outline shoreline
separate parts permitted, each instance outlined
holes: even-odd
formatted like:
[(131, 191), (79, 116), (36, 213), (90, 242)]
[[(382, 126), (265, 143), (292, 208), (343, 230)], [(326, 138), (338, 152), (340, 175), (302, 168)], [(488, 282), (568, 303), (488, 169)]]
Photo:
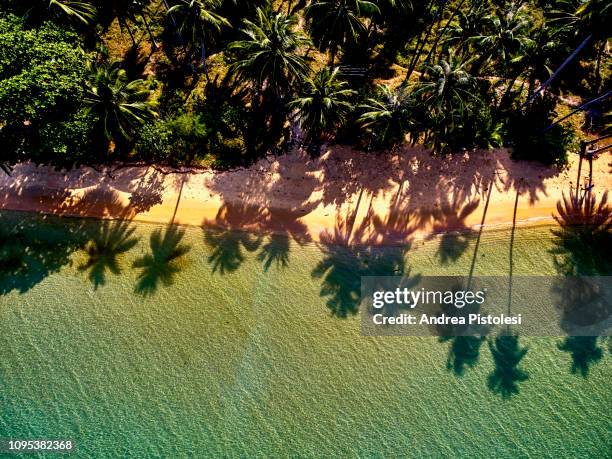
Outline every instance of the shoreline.
[[(511, 161), (506, 150), (481, 151), (437, 157), (422, 148), (405, 148), (395, 154), (366, 154), (341, 146), (333, 146), (319, 158), (313, 159), (298, 151), (260, 160), (249, 167), (225, 171), (198, 170), (167, 172), (151, 166), (129, 166), (116, 169), (95, 170), (90, 167), (81, 167), (67, 172), (25, 163), (16, 166), (11, 177), (0, 176), (0, 209), (64, 216), (130, 220), (149, 223), (215, 227), (290, 236), (299, 243), (311, 241), (344, 245), (401, 245), (416, 239), (429, 239), (445, 233), (478, 231), (484, 219), (484, 228), (508, 227), (515, 223), (522, 226), (553, 225), (557, 202), (575, 185), (578, 158), (573, 155), (567, 168), (560, 170), (533, 163)], [(603, 155), (593, 162), (594, 192), (598, 197), (612, 186), (607, 158)], [(588, 176), (588, 169), (583, 162), (582, 177)]]

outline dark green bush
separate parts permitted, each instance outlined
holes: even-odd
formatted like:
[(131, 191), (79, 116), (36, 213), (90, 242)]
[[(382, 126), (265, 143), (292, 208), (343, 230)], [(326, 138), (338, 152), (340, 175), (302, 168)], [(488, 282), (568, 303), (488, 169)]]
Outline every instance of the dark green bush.
[(512, 155), (514, 159), (539, 161), (545, 164), (561, 166), (567, 163), (567, 154), (573, 143), (575, 135), (573, 129), (568, 125), (557, 124), (549, 128), (556, 116), (555, 109), (556, 102), (553, 96), (538, 97), (524, 112), (517, 110), (508, 116), (507, 123), (507, 143), (512, 149)]

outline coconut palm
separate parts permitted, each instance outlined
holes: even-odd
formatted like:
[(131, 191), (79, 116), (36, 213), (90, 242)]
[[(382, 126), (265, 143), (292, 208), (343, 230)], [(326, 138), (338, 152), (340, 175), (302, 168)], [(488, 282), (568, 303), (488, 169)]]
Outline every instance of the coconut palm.
[(306, 10), (306, 16), (310, 23), (310, 32), (318, 48), (323, 52), (330, 51), (330, 67), (334, 66), (335, 58), (339, 47), (344, 46), (347, 42), (355, 40), (358, 35), (366, 30), (362, 16), (381, 12), (374, 2), (363, 0), (323, 0), (321, 1), (313, 1)]
[(126, 15), (130, 17), (134, 22), (136, 17), (136, 16), (140, 16), (150, 38), (153, 51), (157, 50), (157, 43), (154, 37), (147, 19), (146, 8), (150, 5), (150, 0), (127, 0), (126, 5)]
[(348, 114), (354, 108), (350, 100), (357, 92), (349, 89), (347, 82), (338, 79), (338, 68), (331, 70), (324, 68), (306, 81), (303, 88), (298, 97), (290, 103), (290, 107), (297, 110), (300, 124), (307, 132), (310, 137), (314, 139), (331, 130), (338, 125), (344, 123)]
[(475, 62), (471, 70), (476, 75), (488, 61), (493, 60), (502, 69), (506, 69), (514, 56), (521, 48), (534, 44), (529, 35), (531, 23), (531, 19), (525, 8), (524, 4), (519, 6), (512, 2), (507, 9), (498, 9), (483, 18), (485, 29), (478, 35), (469, 40), (475, 43), (480, 51), (480, 56)]
[(206, 44), (208, 28), (212, 28), (218, 31), (224, 26), (230, 27), (229, 21), (219, 14), (215, 12), (215, 8), (220, 7), (221, 0), (180, 0), (179, 3), (169, 8), (167, 13), (174, 15), (178, 18), (178, 29), (180, 34), (189, 36), (194, 44), (198, 43), (200, 47), (201, 57), (201, 61), (208, 83), (210, 78), (206, 61), (207, 57)]
[(155, 105), (150, 99), (150, 91), (147, 87), (145, 81), (140, 79), (129, 81), (125, 70), (121, 69), (118, 62), (105, 62), (100, 65), (90, 65), (90, 75), (87, 81), (87, 95), (85, 101), (89, 112), (97, 117), (101, 122), (104, 134), (108, 140), (127, 140), (131, 139), (134, 128), (157, 116)]
[(461, 61), (451, 49), (447, 57), (440, 60), (438, 64), (431, 66), (425, 66), (426, 72), (421, 81), (416, 84), (414, 94), (434, 115), (441, 115), (462, 114), (469, 99), (474, 97), (475, 84), (473, 78), (466, 69), (470, 61)]
[(64, 14), (79, 21), (85, 25), (90, 25), (94, 20), (96, 16), (96, 7), (87, 1), (67, 0), (50, 0), (49, 7), (59, 9)]
[(394, 90), (386, 85), (379, 85), (376, 96), (369, 99), (359, 107), (363, 112), (358, 121), (368, 132), (375, 146), (389, 146), (403, 141), (405, 136), (411, 125), (411, 116), (412, 100), (410, 94), (406, 89), (401, 87)]
[(235, 59), (228, 70), (239, 80), (245, 80), (253, 82), (258, 93), (265, 87), (277, 96), (294, 83), (303, 79), (308, 73), (308, 59), (299, 51), (310, 44), (308, 38), (296, 29), (297, 21), (296, 16), (288, 16), (282, 12), (276, 13), (269, 8), (258, 8), (256, 21), (245, 20), (242, 32), (248, 38), (230, 43), (229, 48), (235, 54)]
[(556, 8), (552, 13), (551, 23), (556, 26), (559, 33), (566, 37), (586, 37), (583, 42), (594, 43), (596, 51), (596, 60), (594, 74), (593, 93), (599, 93), (601, 81), (600, 67), (609, 36), (609, 25), (612, 20), (612, 3), (605, 0), (561, 0), (556, 3)]

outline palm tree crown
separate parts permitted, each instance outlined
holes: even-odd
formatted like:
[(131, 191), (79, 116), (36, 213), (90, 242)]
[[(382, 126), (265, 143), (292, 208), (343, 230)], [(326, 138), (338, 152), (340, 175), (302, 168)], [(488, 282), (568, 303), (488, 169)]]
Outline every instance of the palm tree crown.
[(300, 96), (292, 101), (290, 106), (297, 109), (301, 126), (308, 132), (312, 138), (333, 129), (337, 124), (344, 122), (352, 107), (350, 99), (357, 92), (348, 88), (348, 82), (338, 79), (338, 67), (332, 71), (324, 68), (306, 81)]
[(168, 14), (172, 14), (176, 13), (179, 17), (179, 21), (178, 30), (181, 35), (188, 35), (193, 43), (199, 44), (201, 53), (201, 60), (203, 65), (207, 80), (210, 80), (206, 63), (206, 41), (207, 29), (211, 27), (218, 31), (224, 26), (230, 27), (231, 25), (227, 19), (213, 10), (221, 5), (221, 0), (181, 0), (178, 4), (173, 6), (168, 10)]
[(50, 0), (49, 7), (57, 8), (62, 12), (68, 16), (75, 19), (88, 26), (96, 17), (96, 7), (87, 1), (63, 0)]
[(330, 65), (333, 66), (338, 47), (345, 45), (349, 41), (353, 39), (366, 30), (361, 15), (381, 12), (375, 3), (364, 0), (323, 0), (321, 1), (313, 1), (306, 11), (306, 16), (310, 21), (310, 31), (314, 41), (321, 51), (331, 51)]
[(109, 139), (118, 138), (125, 140), (130, 138), (133, 128), (156, 116), (153, 103), (149, 101), (150, 91), (146, 86), (145, 81), (140, 79), (129, 81), (125, 70), (121, 69), (118, 62), (106, 63), (99, 65), (92, 65), (91, 74), (87, 82), (88, 95), (85, 101), (91, 113), (98, 116), (103, 126), (104, 135)]
[(265, 84), (278, 96), (286, 86), (302, 79), (308, 72), (308, 59), (300, 53), (300, 49), (309, 45), (310, 41), (300, 32), (295, 29), (297, 22), (296, 18), (282, 13), (275, 13), (268, 9), (258, 8), (256, 23), (245, 19), (243, 33), (249, 38), (233, 42), (228, 46), (236, 53), (236, 59), (230, 67), (230, 71), (240, 80), (251, 80), (260, 91)]

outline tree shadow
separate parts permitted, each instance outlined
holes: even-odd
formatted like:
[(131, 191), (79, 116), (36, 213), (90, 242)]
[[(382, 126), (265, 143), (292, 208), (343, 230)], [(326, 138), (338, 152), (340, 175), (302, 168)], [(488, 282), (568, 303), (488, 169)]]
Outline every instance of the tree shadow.
[(493, 392), (500, 395), (505, 399), (509, 398), (519, 393), (519, 383), (526, 381), (529, 377), (528, 373), (519, 367), (522, 360), (528, 352), (528, 347), (521, 348), (518, 335), (509, 334), (501, 334), (494, 339), (496, 340), (489, 339), (488, 342), (495, 366), (493, 371), (489, 376), (487, 382), (488, 388)]
[(594, 336), (570, 336), (557, 346), (561, 351), (568, 352), (571, 356), (572, 361), (571, 366), (571, 373), (578, 374), (585, 378), (588, 376), (589, 370), (592, 365), (598, 363), (602, 358), (604, 353), (602, 348), (598, 344), (598, 337)]
[(76, 221), (66, 222), (47, 217), (37, 217), (15, 213), (0, 213), (0, 295), (9, 294), (12, 290), (24, 294), (51, 274), (57, 272), (64, 266), (70, 264), (72, 254), (82, 246), (88, 238), (82, 222)]
[(158, 289), (159, 285), (169, 286), (173, 284), (175, 275), (181, 271), (181, 260), (190, 250), (191, 247), (181, 242), (186, 232), (174, 225), (166, 227), (165, 234), (162, 229), (155, 230), (150, 237), (150, 245), (151, 253), (145, 255), (134, 262), (133, 267), (141, 269), (135, 289), (135, 292), (144, 296), (150, 296)]
[(85, 251), (87, 255), (87, 260), (78, 267), (79, 271), (84, 272), (88, 272), (88, 277), (96, 290), (100, 285), (105, 285), (107, 271), (118, 276), (121, 272), (121, 268), (119, 262), (119, 257), (126, 253), (136, 245), (140, 238), (132, 236), (136, 228), (130, 226), (127, 221), (121, 221), (113, 222), (106, 220), (97, 227), (96, 232), (91, 239), (85, 246)]
[(456, 194), (451, 201), (448, 196), (443, 197), (439, 208), (431, 212), (431, 217), (433, 220), (432, 230), (433, 234), (427, 238), (429, 241), (441, 233), (440, 238), (440, 242), (437, 254), (442, 264), (448, 264), (457, 261), (468, 248), (470, 239), (473, 233), (472, 229), (467, 226), (466, 219), (479, 207), (480, 199), (473, 199), (463, 203)]
[(562, 200), (557, 203), (557, 215), (553, 216), (559, 225), (559, 228), (553, 229), (552, 233), (556, 236), (555, 242), (555, 248), (551, 250), (557, 270), (561, 275), (610, 275), (612, 271), (612, 260), (609, 255), (612, 251), (612, 208), (607, 201), (608, 195), (607, 190), (598, 202), (594, 195), (588, 195), (581, 200), (570, 187), (569, 197), (564, 194)]
[(479, 360), (481, 347), (486, 339), (485, 336), (444, 336), (440, 338), (440, 342), (449, 342), (449, 349), (447, 357), (446, 366), (447, 370), (451, 371), (457, 376), (463, 376), (468, 368), (474, 368), (477, 364)]
[(276, 234), (272, 233), (269, 237), (268, 241), (261, 246), (261, 251), (258, 253), (257, 258), (263, 265), (265, 271), (267, 272), (272, 265), (275, 264), (277, 268), (282, 268), (287, 267), (289, 262), (290, 242), (289, 236), (286, 234)]
[(337, 214), (335, 227), (333, 232), (326, 230), (320, 234), (319, 247), (323, 254), (323, 258), (311, 273), (312, 277), (322, 281), (320, 296), (327, 297), (327, 306), (333, 316), (344, 318), (357, 313), (360, 302), (362, 276), (399, 276), (410, 277), (410, 269), (406, 265), (406, 255), (411, 246), (411, 235), (416, 229), (412, 224), (412, 219), (409, 213), (404, 213), (404, 208), (398, 205), (397, 197), (385, 219), (376, 214), (371, 203), (366, 215), (360, 224), (356, 226), (356, 217), (363, 194), (363, 189), (354, 209), (349, 208), (344, 217), (341, 213)]
[(137, 186), (131, 189), (130, 201), (130, 205), (136, 213), (146, 212), (154, 206), (163, 203), (164, 179), (162, 174), (155, 171), (149, 175), (145, 172), (144, 177), (140, 180), (138, 182)]
[[(436, 329), (436, 334), (440, 336), (439, 342), (444, 343), (449, 343), (449, 347), (446, 364), (446, 369), (453, 372), (455, 376), (463, 376), (468, 368), (474, 368), (478, 363), (480, 355), (481, 346), (485, 341), (490, 328), (486, 326), (474, 326), (469, 324), (468, 318), (470, 314), (477, 314), (482, 313), (480, 305), (476, 303), (467, 305), (457, 306), (451, 303), (443, 303), (438, 305), (440, 310), (438, 315), (444, 315), (448, 317), (462, 317), (466, 320), (464, 324), (459, 324), (437, 325), (431, 326)], [(464, 291), (470, 288), (470, 279), (468, 278), (466, 287), (463, 281), (458, 281), (450, 290), (454, 292)]]
[[(589, 194), (581, 199), (570, 187), (569, 196), (564, 195), (557, 205), (557, 215), (553, 215), (559, 226), (551, 232), (556, 236), (555, 247), (551, 251), (557, 271), (563, 276), (596, 275), (610, 275), (612, 271), (612, 262), (609, 256), (612, 251), (612, 209), (607, 202), (607, 191), (603, 194), (599, 202), (594, 195)], [(609, 307), (596, 300), (602, 296), (593, 291), (593, 286), (576, 278), (570, 282), (566, 281), (557, 286), (559, 299), (559, 306), (562, 311), (562, 328), (567, 329), (576, 324), (583, 325), (584, 320), (591, 322), (605, 318), (610, 313)], [(571, 372), (586, 378), (591, 366), (599, 362), (603, 355), (603, 349), (598, 346), (599, 336), (569, 336), (557, 346), (561, 351), (568, 352), (572, 357)]]
[(205, 220), (203, 224), (204, 238), (206, 245), (212, 249), (212, 254), (208, 257), (208, 261), (212, 266), (213, 273), (218, 272), (222, 275), (236, 271), (245, 260), (243, 249), (249, 252), (257, 251), (262, 242), (262, 236), (253, 234), (247, 231), (257, 229), (261, 220), (263, 209), (259, 206), (246, 203), (239, 203), (225, 202), (219, 210), (214, 220)]
[(301, 246), (312, 241), (308, 228), (304, 223), (299, 220), (304, 214), (312, 210), (308, 206), (302, 210), (291, 209), (269, 208), (262, 213), (263, 217), (261, 224), (262, 228), (268, 233), (268, 241), (261, 245), (261, 249), (257, 256), (258, 261), (262, 262), (265, 271), (268, 271), (273, 264), (280, 268), (288, 266), (291, 247), (291, 243), (294, 242)]

